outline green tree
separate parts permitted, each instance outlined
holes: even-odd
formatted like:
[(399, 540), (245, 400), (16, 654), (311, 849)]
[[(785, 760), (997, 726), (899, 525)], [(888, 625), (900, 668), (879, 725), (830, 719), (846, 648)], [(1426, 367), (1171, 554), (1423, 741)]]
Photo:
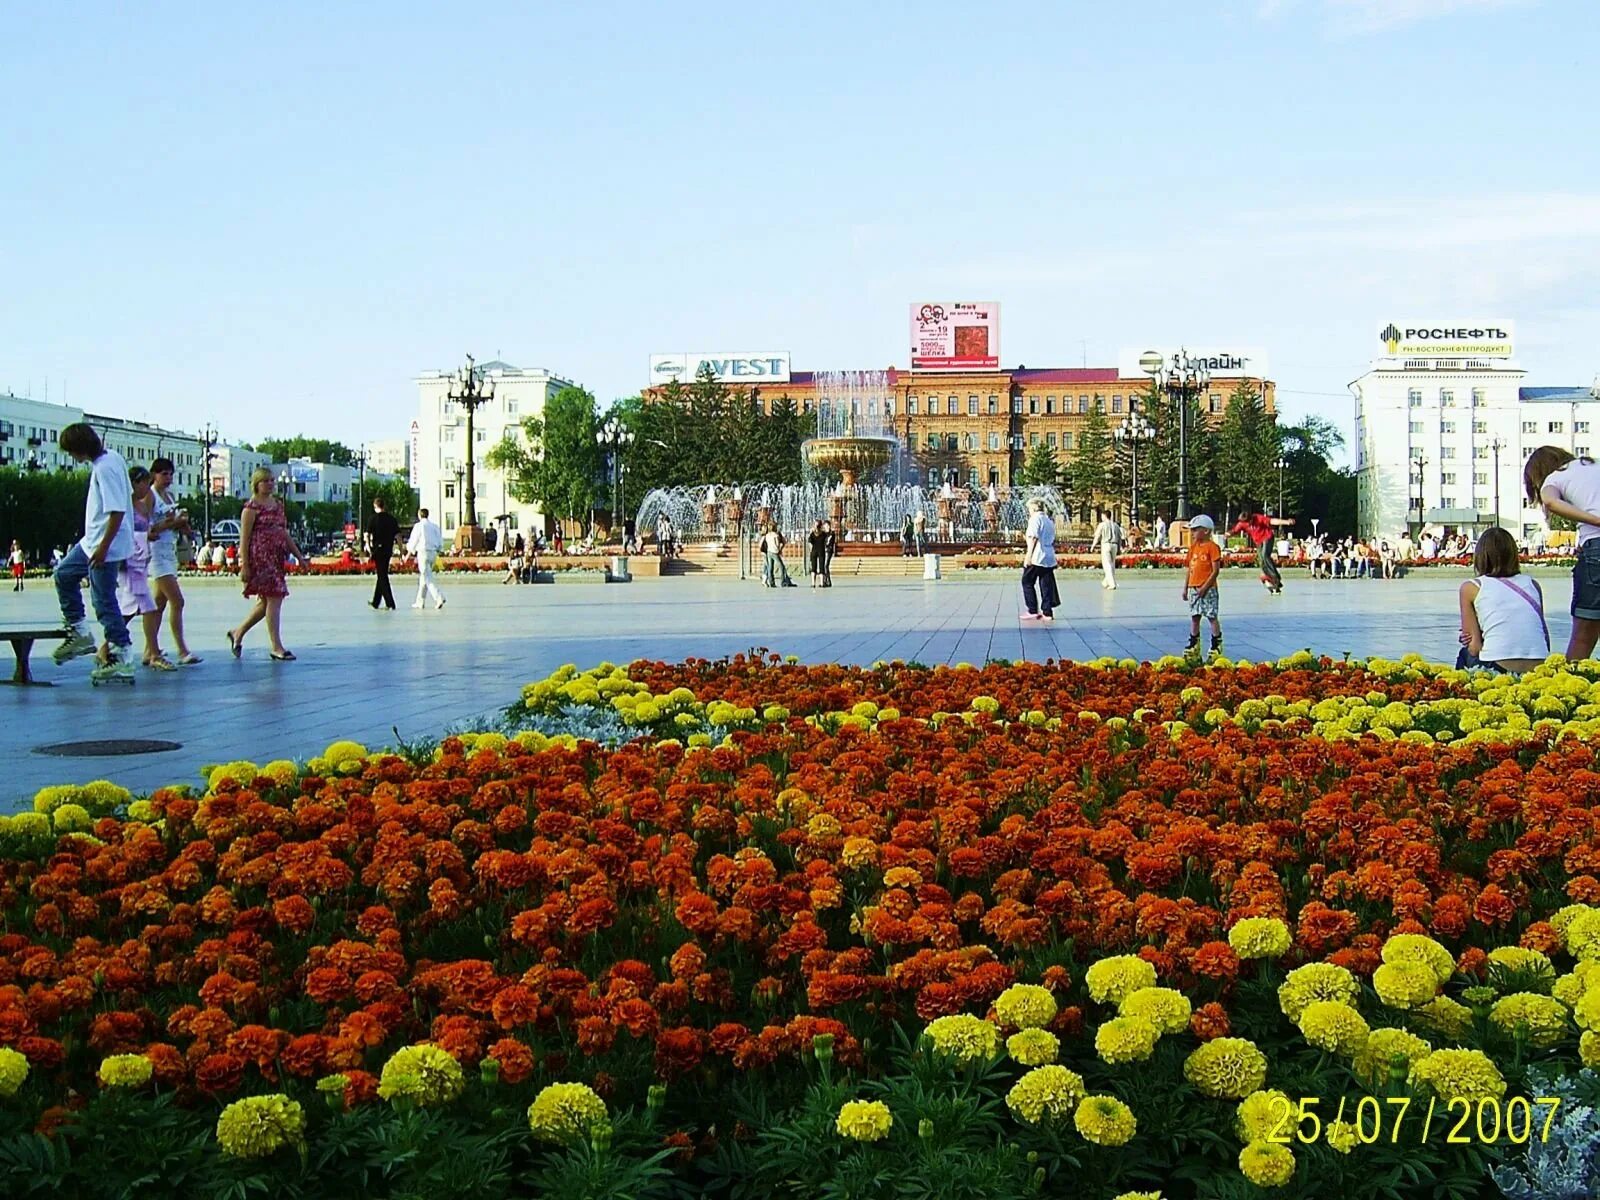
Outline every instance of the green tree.
[(507, 490), (519, 502), (533, 505), (562, 521), (576, 521), (586, 534), (591, 527), (593, 510), (601, 495), (602, 453), (595, 439), (597, 424), (593, 395), (582, 388), (566, 387), (546, 402), (542, 417), (526, 416), (521, 423), (522, 438), (507, 436), (486, 455), (486, 464), (506, 472)]
[(1079, 433), (1076, 452), (1066, 465), (1064, 473), (1067, 491), (1078, 508), (1081, 520), (1086, 521), (1110, 489), (1113, 453), (1112, 439), (1103, 403), (1095, 403)]
[(13, 538), (19, 542), (30, 563), (48, 563), (50, 551), (56, 548), (67, 549), (82, 536), (84, 507), (88, 486), (88, 471), (81, 469), (53, 472), (0, 468), (0, 550), (8, 552)]
[(1221, 511), (1220, 521), (1230, 525), (1236, 511), (1265, 505), (1273, 484), (1274, 464), (1279, 452), (1280, 436), (1273, 419), (1266, 413), (1263, 398), (1254, 385), (1241, 381), (1229, 398), (1224, 416), (1215, 432), (1215, 495), (1212, 499)]
[(418, 500), (417, 494), (404, 479), (380, 479), (369, 475), (366, 482), (364, 502), (366, 510), (362, 523), (370, 525), (373, 498), (382, 495), (386, 510), (403, 527), (414, 524), (417, 516)]
[(315, 462), (323, 462), (339, 465), (353, 465), (355, 451), (340, 442), (297, 434), (287, 438), (272, 438), (264, 439), (253, 446), (245, 443), (242, 448), (252, 450), (268, 455), (273, 462), (286, 462), (292, 458), (303, 458)]
[(1054, 449), (1045, 442), (1041, 441), (1030, 448), (1020, 472), (1019, 481), (1023, 486), (1046, 485), (1057, 485), (1061, 476), (1061, 468)]

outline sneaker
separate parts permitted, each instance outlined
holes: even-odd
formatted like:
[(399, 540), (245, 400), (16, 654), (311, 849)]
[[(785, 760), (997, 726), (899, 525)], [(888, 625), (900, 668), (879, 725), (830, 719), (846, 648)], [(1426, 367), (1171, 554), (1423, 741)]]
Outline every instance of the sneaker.
[(93, 668), (91, 672), (91, 682), (95, 687), (105, 683), (125, 683), (131, 685), (134, 681), (133, 663), (129, 658), (114, 654), (104, 663)]
[(1220, 637), (1212, 642), (1210, 651), (1212, 656), (1221, 656), (1223, 653), (1223, 640)]
[(1185, 649), (1185, 656), (1198, 655), (1200, 648), (1200, 640), (1198, 635), (1193, 635), (1188, 640)]
[(79, 629), (74, 631), (52, 651), (52, 659), (56, 664), (61, 665), (75, 658), (94, 653), (97, 648), (95, 639), (85, 631)]

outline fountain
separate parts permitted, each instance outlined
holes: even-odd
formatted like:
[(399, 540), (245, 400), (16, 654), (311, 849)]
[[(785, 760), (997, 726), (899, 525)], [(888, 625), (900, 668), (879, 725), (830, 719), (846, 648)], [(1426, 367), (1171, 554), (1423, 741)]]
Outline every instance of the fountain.
[(869, 518), (859, 484), (862, 477), (890, 462), (897, 445), (890, 408), (890, 392), (887, 371), (853, 371), (845, 372), (819, 372), (816, 376), (817, 434), (801, 446), (806, 461), (819, 470), (837, 472), (841, 482), (829, 505), (829, 518), (837, 524), (842, 534), (846, 529), (860, 529)]

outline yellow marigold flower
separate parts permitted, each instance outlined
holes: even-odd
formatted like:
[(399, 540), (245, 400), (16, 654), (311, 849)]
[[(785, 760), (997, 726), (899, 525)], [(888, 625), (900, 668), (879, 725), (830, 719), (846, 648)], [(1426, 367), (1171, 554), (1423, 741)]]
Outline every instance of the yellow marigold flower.
[(1163, 1034), (1181, 1033), (1187, 1029), (1192, 1011), (1191, 1001), (1178, 990), (1164, 987), (1145, 987), (1125, 995), (1119, 1006), (1119, 1015), (1143, 1019), (1151, 1023)]
[(280, 759), (269, 762), (261, 770), (261, 774), (268, 777), (281, 786), (286, 786), (293, 783), (297, 780), (299, 772), (295, 763), (289, 760)]
[(131, 801), (132, 797), (130, 792), (127, 788), (104, 779), (99, 779), (83, 785), (80, 792), (80, 802), (93, 813), (97, 815), (107, 815)]
[(1436, 973), (1420, 960), (1396, 963), (1383, 963), (1373, 974), (1373, 985), (1381, 1001), (1389, 1007), (1405, 1009), (1418, 1008), (1430, 1002), (1438, 993), (1438, 981)]
[(38, 812), (26, 812), (15, 814), (9, 818), (6, 827), (7, 831), (18, 836), (29, 837), (47, 835), (51, 832), (49, 816)]
[(1588, 981), (1574, 971), (1557, 977), (1552, 984), (1551, 993), (1554, 997), (1570, 1008), (1575, 1006), (1589, 988)]
[(875, 865), (878, 855), (878, 847), (871, 839), (864, 837), (850, 837), (845, 839), (840, 858), (843, 865), (851, 869)]
[(103, 1086), (136, 1088), (148, 1083), (153, 1074), (153, 1063), (143, 1054), (121, 1054), (109, 1056), (101, 1062), (97, 1076)]
[(1487, 954), (1488, 961), (1511, 971), (1553, 979), (1556, 973), (1553, 965), (1548, 956), (1539, 951), (1519, 946), (1503, 946), (1492, 950)]
[(1011, 1058), (1023, 1066), (1032, 1067), (1055, 1062), (1059, 1054), (1060, 1043), (1056, 1035), (1044, 1029), (1033, 1028), (1023, 1030), (1006, 1039), (1006, 1049)]
[(976, 711), (991, 714), (997, 713), (1000, 706), (997, 699), (987, 696), (976, 696), (971, 702), (971, 708)]
[(33, 802), (33, 808), (36, 813), (48, 815), (64, 803), (78, 803), (81, 789), (76, 785), (49, 785), (36, 792)]
[(1006, 1104), (1020, 1120), (1030, 1124), (1039, 1124), (1043, 1119), (1062, 1120), (1071, 1115), (1086, 1094), (1082, 1077), (1064, 1066), (1046, 1065), (1029, 1070), (1007, 1093)]
[(1214, 1098), (1240, 1100), (1262, 1087), (1267, 1073), (1267, 1059), (1252, 1041), (1236, 1037), (1220, 1037), (1204, 1043), (1188, 1056), (1184, 1065), (1185, 1076), (1203, 1093)]
[(1472, 1010), (1447, 996), (1442, 995), (1417, 1010), (1417, 1016), (1431, 1027), (1451, 1037), (1463, 1037), (1472, 1029)]
[(1600, 987), (1591, 986), (1580, 998), (1573, 1008), (1573, 1018), (1581, 1029), (1593, 1032), (1600, 1032)]
[(836, 1130), (840, 1135), (853, 1140), (865, 1142), (876, 1142), (887, 1136), (893, 1124), (892, 1114), (886, 1104), (880, 1101), (848, 1101), (842, 1105), (836, 1120)]
[(84, 832), (93, 828), (93, 819), (85, 808), (75, 803), (65, 803), (55, 809), (52, 818), (57, 833)]
[(1302, 1013), (1298, 1025), (1307, 1042), (1321, 1050), (1351, 1058), (1363, 1048), (1370, 1031), (1367, 1023), (1355, 1008), (1335, 1001), (1317, 1001), (1308, 1006)]
[(1285, 1115), (1296, 1111), (1296, 1106), (1285, 1093), (1277, 1089), (1253, 1091), (1241, 1101), (1236, 1110), (1235, 1131), (1241, 1142), (1246, 1144), (1266, 1139), (1290, 1118)]
[(1118, 1194), (1113, 1200), (1163, 1200), (1161, 1193), (1157, 1191), (1131, 1191)]
[(1102, 1024), (1096, 1032), (1095, 1047), (1101, 1059), (1110, 1064), (1118, 1064), (1144, 1060), (1150, 1057), (1161, 1034), (1154, 1024), (1142, 1018), (1118, 1016)]
[(1156, 970), (1150, 963), (1134, 955), (1120, 955), (1099, 960), (1090, 966), (1085, 973), (1085, 983), (1092, 1000), (1103, 1003), (1119, 1003), (1127, 995), (1142, 988), (1150, 987), (1156, 984)]
[(533, 1134), (541, 1140), (562, 1145), (570, 1145), (583, 1139), (608, 1123), (608, 1111), (604, 1101), (592, 1088), (580, 1083), (552, 1083), (543, 1088), (528, 1109), (527, 1118)]
[(1289, 1148), (1281, 1144), (1265, 1141), (1256, 1141), (1245, 1146), (1241, 1151), (1238, 1159), (1240, 1170), (1249, 1181), (1261, 1187), (1279, 1187), (1289, 1182), (1295, 1171), (1295, 1159)]
[(1447, 949), (1429, 936), (1414, 934), (1396, 934), (1387, 939), (1382, 949), (1381, 957), (1385, 964), (1420, 964), (1430, 969), (1436, 978), (1437, 983), (1444, 984), (1455, 972), (1455, 961)]
[(464, 1077), (459, 1063), (445, 1050), (429, 1044), (417, 1044), (397, 1050), (382, 1067), (378, 1095), (387, 1100), (405, 1096), (419, 1105), (446, 1103), (458, 1097), (464, 1089)]
[(925, 1034), (933, 1041), (936, 1051), (962, 1062), (981, 1061), (998, 1055), (1000, 1043), (998, 1030), (991, 1022), (969, 1014), (955, 1014), (937, 1018), (926, 1027)]
[(1406, 1071), (1433, 1051), (1432, 1045), (1424, 1039), (1403, 1029), (1385, 1027), (1373, 1030), (1369, 1034), (1365, 1044), (1355, 1057), (1353, 1068), (1358, 1077), (1370, 1084), (1385, 1075), (1397, 1058), (1402, 1059)]
[(1307, 1006), (1318, 1001), (1333, 1001), (1354, 1006), (1360, 989), (1355, 976), (1346, 968), (1332, 963), (1309, 963), (1290, 971), (1278, 991), (1281, 1009), (1290, 1020), (1297, 1021)]
[(301, 1105), (281, 1094), (248, 1097), (229, 1104), (220, 1114), (216, 1126), (216, 1136), (223, 1152), (234, 1157), (253, 1158), (269, 1155), (289, 1144), (297, 1144), (303, 1139), (304, 1117)]
[(258, 774), (258, 767), (253, 763), (243, 760), (239, 760), (211, 768), (207, 776), (208, 788), (214, 791), (223, 783), (231, 779), (243, 785), (251, 784)]
[(1507, 1085), (1499, 1070), (1488, 1056), (1479, 1050), (1447, 1049), (1435, 1051), (1411, 1069), (1411, 1082), (1427, 1084), (1441, 1099), (1463, 1098), (1472, 1101), (1487, 1099), (1497, 1100), (1504, 1095)]
[[(837, 818), (827, 813), (818, 813), (810, 817), (807, 823), (807, 836), (813, 840), (830, 840), (839, 836), (843, 829)], [(780, 800), (784, 794), (780, 793)]]
[(10, 1097), (16, 1094), (26, 1080), (31, 1067), (25, 1055), (8, 1047), (0, 1047), (0, 1097)]
[(1241, 959), (1277, 958), (1287, 952), (1291, 945), (1292, 939), (1288, 926), (1279, 919), (1267, 917), (1249, 917), (1239, 921), (1229, 930), (1228, 939), (1230, 945)]
[(1091, 1095), (1083, 1099), (1078, 1105), (1074, 1114), (1074, 1124), (1080, 1135), (1090, 1142), (1098, 1145), (1114, 1147), (1126, 1144), (1136, 1134), (1137, 1120), (1130, 1107), (1119, 1099), (1108, 1095)]
[(1570, 949), (1570, 941), (1568, 935), (1571, 924), (1580, 916), (1600, 911), (1587, 904), (1576, 903), (1565, 906), (1558, 910), (1549, 918), (1549, 922), (1562, 937), (1566, 948)]
[(995, 1012), (1002, 1024), (1019, 1029), (1033, 1029), (1045, 1027), (1055, 1016), (1058, 1008), (1056, 1000), (1049, 990), (1039, 985), (1027, 984), (1014, 984), (1003, 991), (995, 1001)]
[(1355, 1126), (1348, 1122), (1336, 1120), (1325, 1126), (1324, 1141), (1339, 1154), (1349, 1155), (1358, 1143), (1358, 1136)]
[(1526, 1028), (1528, 1038), (1532, 1045), (1542, 1048), (1547, 1048), (1559, 1042), (1568, 1030), (1568, 1010), (1559, 1000), (1542, 994), (1522, 992), (1502, 997), (1492, 1005), (1489, 1015), (1490, 1021), (1508, 1034), (1513, 1034), (1520, 1028)]
[(1584, 1066), (1592, 1068), (1600, 1066), (1600, 1033), (1586, 1031), (1580, 1036), (1579, 1049), (1580, 1059)]
[(892, 888), (914, 888), (920, 886), (923, 881), (921, 874), (914, 868), (904, 866), (892, 867), (885, 873), (883, 879), (884, 886)]

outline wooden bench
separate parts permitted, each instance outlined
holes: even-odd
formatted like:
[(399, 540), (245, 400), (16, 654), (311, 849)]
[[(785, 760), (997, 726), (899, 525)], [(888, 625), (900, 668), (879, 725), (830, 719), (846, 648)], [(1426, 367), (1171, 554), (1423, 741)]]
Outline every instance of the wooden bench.
[(32, 676), (30, 668), (30, 656), (33, 643), (38, 640), (65, 639), (69, 631), (59, 628), (45, 630), (0, 630), (0, 640), (9, 640), (15, 653), (16, 664), (13, 676), (9, 679), (0, 680), (0, 685), (25, 686), (54, 686), (48, 681), (39, 681)]

